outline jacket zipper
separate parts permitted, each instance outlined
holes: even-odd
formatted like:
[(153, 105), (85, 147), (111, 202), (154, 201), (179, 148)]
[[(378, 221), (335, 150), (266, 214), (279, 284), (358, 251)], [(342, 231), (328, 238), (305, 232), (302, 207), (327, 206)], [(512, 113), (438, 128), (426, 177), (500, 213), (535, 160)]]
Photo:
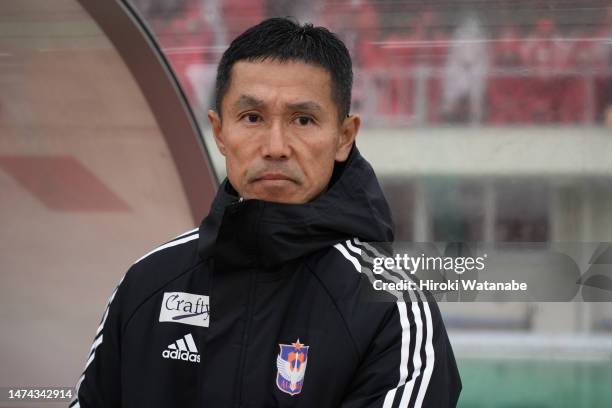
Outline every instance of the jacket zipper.
[[(244, 368), (246, 363), (248, 343), (254, 306), (253, 304), (254, 300), (255, 283), (256, 271), (254, 268), (249, 274), (249, 282), (247, 302), (246, 318), (244, 330), (242, 338), (242, 344), (239, 364), (238, 379), (238, 389), (236, 394), (235, 407), (242, 407), (244, 380)], [(245, 201), (243, 197), (240, 197), (236, 204), (241, 203)]]

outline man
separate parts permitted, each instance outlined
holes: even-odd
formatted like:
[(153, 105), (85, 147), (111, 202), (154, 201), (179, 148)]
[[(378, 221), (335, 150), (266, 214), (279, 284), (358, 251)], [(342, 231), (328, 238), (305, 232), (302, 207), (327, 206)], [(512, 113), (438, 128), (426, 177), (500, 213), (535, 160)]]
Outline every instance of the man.
[(436, 303), (365, 302), (358, 289), (370, 283), (361, 268), (375, 251), (366, 241), (393, 241), (389, 209), (370, 165), (362, 158), (354, 144), (361, 120), (349, 112), (352, 80), (351, 61), (344, 44), (327, 30), (276, 18), (263, 21), (236, 38), (224, 54), (218, 68), (216, 110), (208, 113), (218, 148), (225, 157), (228, 177), (221, 185), (209, 213), (198, 229), (184, 234), (150, 252), (132, 266), (113, 293), (103, 317), (72, 407), (360, 407), (455, 406), (461, 386), (452, 351)]

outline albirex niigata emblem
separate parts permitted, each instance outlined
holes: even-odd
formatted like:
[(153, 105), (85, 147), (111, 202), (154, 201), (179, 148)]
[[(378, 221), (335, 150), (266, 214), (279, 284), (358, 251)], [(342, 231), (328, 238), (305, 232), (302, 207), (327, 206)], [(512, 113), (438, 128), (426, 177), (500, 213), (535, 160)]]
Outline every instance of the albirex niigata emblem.
[(309, 346), (303, 344), (298, 340), (290, 345), (284, 344), (279, 344), (280, 351), (277, 357), (277, 374), (276, 383), (278, 388), (282, 391), (291, 395), (295, 395), (300, 393), (302, 389), (307, 363)]

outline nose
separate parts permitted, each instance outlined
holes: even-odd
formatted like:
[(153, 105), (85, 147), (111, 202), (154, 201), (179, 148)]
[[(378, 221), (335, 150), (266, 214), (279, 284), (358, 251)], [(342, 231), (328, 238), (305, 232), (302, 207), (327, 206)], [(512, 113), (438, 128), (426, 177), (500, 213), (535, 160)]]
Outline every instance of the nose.
[(268, 128), (262, 144), (262, 154), (265, 159), (274, 160), (283, 160), (289, 158), (291, 150), (288, 140), (288, 136), (287, 131), (280, 121), (276, 121)]

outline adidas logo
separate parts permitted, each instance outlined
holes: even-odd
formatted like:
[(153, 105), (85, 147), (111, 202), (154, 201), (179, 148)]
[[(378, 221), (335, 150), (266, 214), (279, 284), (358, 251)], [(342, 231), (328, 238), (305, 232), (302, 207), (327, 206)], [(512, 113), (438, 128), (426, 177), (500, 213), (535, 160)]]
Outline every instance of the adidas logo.
[(200, 356), (197, 349), (191, 333), (190, 333), (172, 343), (168, 345), (166, 350), (164, 350), (162, 354), (163, 358), (187, 361), (200, 363)]

